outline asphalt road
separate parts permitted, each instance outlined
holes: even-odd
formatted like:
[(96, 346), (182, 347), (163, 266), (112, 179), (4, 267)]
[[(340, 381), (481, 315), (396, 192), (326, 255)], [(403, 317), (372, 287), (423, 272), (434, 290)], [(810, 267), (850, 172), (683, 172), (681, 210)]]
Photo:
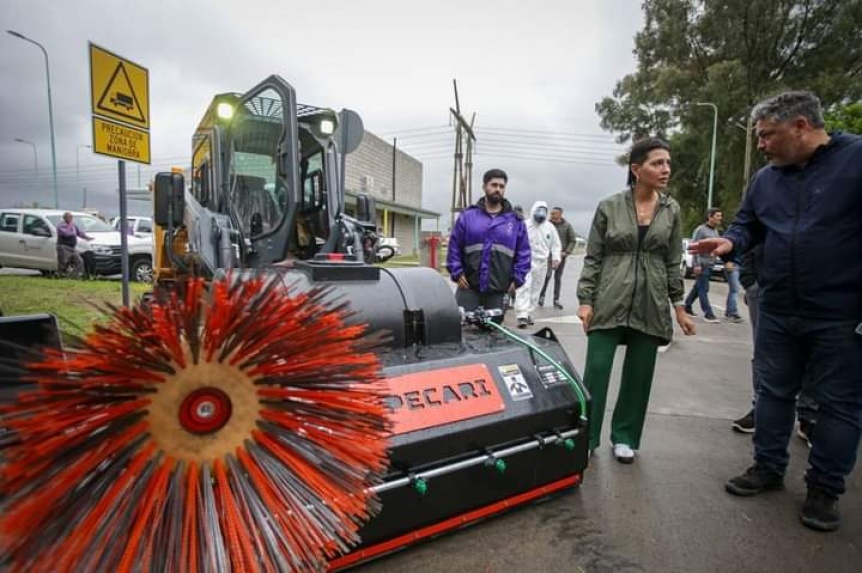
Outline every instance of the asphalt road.
[[(746, 413), (751, 404), (750, 358), (751, 344), (750, 324), (707, 324), (698, 318), (696, 337), (677, 336), (670, 348), (660, 354), (642, 448), (633, 466), (616, 463), (607, 445), (597, 450), (580, 489), (556, 499), (521, 509), (392, 555), (355, 570), (363, 573), (550, 572), (826, 572), (860, 571), (862, 559), (862, 473), (857, 469), (840, 504), (843, 520), (841, 529), (831, 535), (810, 531), (798, 522), (798, 511), (806, 493), (803, 478), (808, 449), (801, 440), (794, 437), (790, 445), (792, 459), (785, 491), (747, 499), (730, 496), (722, 489), (725, 481), (751, 465), (751, 438), (731, 431), (730, 421)], [(564, 280), (563, 311), (540, 309), (535, 327), (552, 326), (578, 368), (584, 365), (586, 341), (576, 317), (575, 285), (582, 260), (579, 256), (568, 263)], [(727, 284), (712, 281), (711, 300), (723, 310)], [(608, 405), (614, 405), (620, 363), (616, 366)]]

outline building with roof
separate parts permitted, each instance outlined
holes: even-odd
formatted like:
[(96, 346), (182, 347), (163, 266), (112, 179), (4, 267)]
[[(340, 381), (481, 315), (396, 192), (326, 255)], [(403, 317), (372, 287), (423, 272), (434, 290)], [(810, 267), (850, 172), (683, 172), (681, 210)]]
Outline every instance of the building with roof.
[(377, 211), (377, 225), (382, 237), (393, 237), (397, 240), (403, 254), (417, 253), (419, 249), (421, 223), (423, 219), (439, 220), (440, 213), (422, 208), (423, 165), (420, 161), (398, 149), (378, 136), (366, 131), (360, 146), (346, 158), (345, 192), (346, 212), (355, 213), (356, 197), (363, 192), (374, 198)]

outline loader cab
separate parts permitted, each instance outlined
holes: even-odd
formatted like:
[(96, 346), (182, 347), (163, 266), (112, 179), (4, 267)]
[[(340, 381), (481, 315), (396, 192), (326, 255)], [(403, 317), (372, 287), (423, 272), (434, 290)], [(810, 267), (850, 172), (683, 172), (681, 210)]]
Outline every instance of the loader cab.
[[(165, 245), (173, 245), (172, 253), (187, 251), (199, 272), (211, 277), (218, 269), (258, 268), (289, 259), (307, 259), (321, 253), (356, 251), (362, 241), (363, 223), (344, 216), (344, 193), (341, 180), (344, 167), (342, 155), (357, 148), (364, 132), (360, 116), (349, 110), (336, 111), (297, 103), (294, 89), (279, 76), (271, 76), (245, 94), (225, 93), (214, 98), (194, 134), (190, 184), (187, 193), (161, 193), (167, 186), (168, 177), (156, 178), (156, 220), (166, 230)], [(166, 276), (175, 268), (183, 268), (182, 261), (166, 250), (164, 255)], [(180, 231), (176, 233), (166, 226), (168, 204), (175, 214), (171, 224)], [(176, 245), (172, 238), (183, 236), (186, 232), (186, 247)], [(160, 214), (158, 205), (166, 206)], [(169, 195), (177, 200), (164, 199)]]

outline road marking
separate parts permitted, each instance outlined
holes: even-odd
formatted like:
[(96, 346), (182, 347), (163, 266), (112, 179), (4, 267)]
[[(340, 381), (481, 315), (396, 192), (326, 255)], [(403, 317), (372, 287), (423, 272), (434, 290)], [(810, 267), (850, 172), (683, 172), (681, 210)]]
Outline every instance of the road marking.
[(565, 316), (549, 317), (547, 318), (535, 319), (535, 322), (539, 323), (541, 322), (545, 323), (562, 324), (580, 324), (583, 322), (575, 315), (569, 315)]

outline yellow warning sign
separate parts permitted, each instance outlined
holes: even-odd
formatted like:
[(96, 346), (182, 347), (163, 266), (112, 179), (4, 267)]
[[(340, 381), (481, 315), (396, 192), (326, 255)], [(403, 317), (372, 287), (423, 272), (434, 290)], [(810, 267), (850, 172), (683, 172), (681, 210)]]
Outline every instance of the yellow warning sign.
[(150, 164), (150, 137), (147, 131), (135, 128), (101, 118), (93, 117), (93, 148), (95, 153), (146, 164)]
[(105, 49), (90, 43), (91, 99), (93, 115), (98, 115), (149, 130), (149, 109), (148, 70)]

